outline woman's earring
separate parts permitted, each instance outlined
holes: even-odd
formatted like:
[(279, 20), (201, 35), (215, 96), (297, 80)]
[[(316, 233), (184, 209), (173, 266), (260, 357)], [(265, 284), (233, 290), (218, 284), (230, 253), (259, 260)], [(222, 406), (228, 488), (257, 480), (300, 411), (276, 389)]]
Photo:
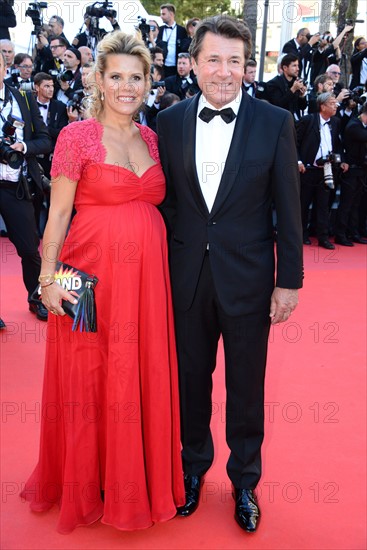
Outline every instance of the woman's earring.
[(101, 101), (104, 101), (104, 93), (102, 90), (101, 95)]

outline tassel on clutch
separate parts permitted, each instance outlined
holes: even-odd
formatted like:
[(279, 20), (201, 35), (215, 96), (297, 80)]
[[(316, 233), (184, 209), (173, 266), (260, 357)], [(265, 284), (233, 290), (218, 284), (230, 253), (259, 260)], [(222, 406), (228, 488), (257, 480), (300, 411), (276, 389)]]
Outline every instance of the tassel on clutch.
[[(55, 275), (55, 282), (59, 284), (63, 289), (76, 292), (78, 296), (78, 304), (73, 304), (63, 299), (62, 306), (66, 314), (73, 319), (72, 331), (76, 331), (79, 327), (79, 332), (97, 332), (96, 309), (94, 289), (98, 281), (97, 276), (90, 275), (67, 264), (57, 261)], [(40, 299), (41, 293), (41, 288), (39, 285), (32, 297), (34, 299)]]

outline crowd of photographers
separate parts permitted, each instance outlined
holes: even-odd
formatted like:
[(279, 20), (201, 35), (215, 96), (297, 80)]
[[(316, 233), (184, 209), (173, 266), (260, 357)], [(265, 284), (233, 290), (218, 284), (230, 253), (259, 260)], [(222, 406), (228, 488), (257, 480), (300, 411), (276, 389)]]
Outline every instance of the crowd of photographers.
[[(64, 33), (64, 20), (56, 14), (45, 25), (41, 12), (48, 4), (31, 3), (26, 13), (34, 24), (34, 48), (31, 54), (15, 51), (7, 29), (16, 25), (11, 0), (0, 0), (3, 9), (0, 19), (1, 74), (0, 79), (0, 111), (2, 130), (0, 137), (0, 207), (9, 234), (22, 260), (24, 282), (29, 292), (29, 308), (43, 321), (48, 316), (41, 303), (32, 301), (30, 290), (37, 280), (40, 263), (38, 244), (47, 216), (50, 171), (53, 152), (58, 135), (64, 126), (87, 116), (85, 107), (88, 96), (88, 76), (92, 70), (97, 44), (106, 33), (120, 28), (114, 10), (110, 9), (109, 2), (97, 2), (85, 9), (83, 26), (71, 42)], [(356, 243), (367, 244), (367, 112), (366, 93), (367, 71), (367, 41), (361, 37), (355, 40), (353, 53), (350, 59), (351, 73), (350, 85), (340, 82), (344, 43), (353, 26), (348, 24), (335, 39), (329, 32), (311, 35), (306, 28), (299, 29), (296, 37), (285, 44), (278, 60), (278, 75), (267, 82), (256, 82), (257, 63), (251, 59), (247, 62), (243, 82), (243, 92), (288, 110), (294, 115), (296, 129), (301, 183), (302, 219), (305, 245), (311, 244), (311, 237), (316, 236), (319, 245), (327, 249), (336, 248), (329, 238), (332, 233), (337, 244), (350, 247)], [(139, 29), (152, 58), (152, 85), (144, 110), (137, 115), (140, 122), (155, 129), (157, 113), (175, 103), (194, 96), (199, 90), (192, 68), (189, 47), (200, 20), (194, 16), (184, 27), (176, 23), (173, 4), (163, 4), (160, 9), (161, 26), (154, 20), (140, 19)], [(103, 16), (109, 20), (111, 28), (107, 31), (98, 25)], [(19, 222), (21, 216), (28, 221), (28, 225)], [(31, 211), (35, 214), (33, 224), (30, 219)]]

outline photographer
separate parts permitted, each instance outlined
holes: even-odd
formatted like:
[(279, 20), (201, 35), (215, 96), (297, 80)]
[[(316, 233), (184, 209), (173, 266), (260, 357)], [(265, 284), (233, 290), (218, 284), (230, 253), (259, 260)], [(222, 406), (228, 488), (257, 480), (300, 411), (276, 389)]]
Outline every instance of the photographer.
[(277, 76), (268, 82), (266, 86), (267, 98), (272, 104), (283, 108), (291, 112), (297, 122), (301, 117), (301, 113), (307, 108), (307, 98), (306, 100), (307, 86), (303, 79), (299, 78), (299, 61), (297, 56), (293, 54), (287, 54), (282, 58), (281, 63), (282, 74)]
[(90, 95), (91, 87), (89, 75), (93, 72), (93, 63), (87, 63), (81, 68), (81, 72), (82, 88), (77, 90), (69, 100), (67, 104), (67, 114), (69, 123), (82, 120), (88, 117), (84, 100)]
[(24, 53), (20, 53), (15, 55), (14, 60), (14, 69), (11, 70), (11, 76), (4, 80), (6, 85), (12, 86), (18, 89), (24, 84), (28, 84), (28, 89), (31, 89), (33, 81), (32, 77), (33, 65), (33, 61), (30, 55)]
[(366, 218), (361, 225), (359, 222), (359, 208), (361, 200), (367, 184), (367, 102), (363, 106), (359, 117), (351, 120), (346, 127), (344, 137), (344, 142), (346, 153), (346, 159), (349, 164), (349, 170), (341, 178), (341, 190), (340, 201), (337, 213), (335, 233), (335, 242), (343, 246), (351, 247), (354, 243), (367, 244), (367, 239), (363, 238), (359, 233), (359, 226), (366, 227)]
[(62, 72), (64, 66), (63, 59), (64, 54), (68, 46), (68, 42), (64, 37), (50, 36), (50, 41), (49, 48), (52, 55), (50, 60), (48, 60), (42, 63), (42, 71), (38, 72), (43, 72), (51, 74), (51, 71), (55, 74)]
[(299, 76), (306, 79), (308, 74), (309, 64), (311, 61), (313, 52), (313, 48), (317, 43), (320, 37), (320, 33), (311, 36), (308, 28), (301, 28), (297, 33), (297, 37), (289, 41), (283, 46), (282, 53), (296, 55), (299, 61)]
[(353, 25), (346, 25), (342, 32), (334, 39), (329, 31), (326, 32), (319, 36), (319, 41), (317, 44), (312, 56), (311, 67), (311, 82), (315, 81), (316, 77), (326, 72), (328, 66), (335, 63), (340, 60), (341, 54), (339, 46), (346, 35), (353, 29)]
[(335, 96), (331, 93), (322, 93), (317, 98), (318, 113), (311, 114), (302, 118), (296, 125), (299, 170), (301, 175), (301, 207), (303, 230), (303, 242), (307, 245), (311, 244), (308, 231), (309, 209), (312, 202), (316, 205), (316, 214), (317, 222), (316, 229), (319, 246), (330, 250), (336, 248), (329, 240), (329, 203), (330, 189), (334, 188), (333, 175), (338, 161), (343, 172), (348, 169), (348, 165), (341, 162), (342, 146), (339, 135), (340, 127), (340, 121), (335, 116), (337, 109), (337, 102)]
[(64, 70), (57, 79), (57, 87), (59, 88), (56, 94), (56, 98), (66, 104), (70, 100), (77, 90), (83, 89), (80, 70), (81, 58), (81, 53), (74, 47), (71, 46), (66, 49), (63, 56)]
[(97, 44), (109, 31), (99, 28), (99, 18), (105, 16), (111, 23), (113, 31), (121, 29), (116, 19), (116, 12), (113, 10), (109, 10), (105, 8), (94, 8), (94, 5), (88, 8), (84, 15), (84, 23), (85, 29), (83, 32), (79, 32), (72, 41), (72, 45), (77, 48), (84, 46), (88, 46), (92, 51), (95, 54)]
[(41, 320), (47, 320), (47, 311), (39, 300), (32, 300), (31, 296), (38, 284), (38, 278), (40, 271), (41, 260), (38, 249), (39, 239), (36, 221), (37, 212), (40, 208), (43, 196), (41, 177), (36, 155), (40, 153), (47, 154), (51, 148), (51, 141), (46, 127), (39, 113), (37, 105), (31, 93), (27, 92), (24, 97), (17, 89), (4, 85), (5, 69), (5, 59), (0, 53), (0, 115), (2, 127), (2, 136), (0, 142), (0, 213), (7, 227), (9, 238), (16, 248), (18, 254), (22, 260), (23, 281), (28, 292), (29, 309)]
[(323, 93), (328, 92), (333, 93), (334, 84), (331, 76), (325, 73), (325, 74), (320, 75), (315, 79), (314, 86), (312, 90), (309, 95), (308, 102), (309, 102), (308, 107), (308, 114), (310, 114), (318, 112), (317, 100), (317, 96)]
[(352, 76), (351, 87), (352, 89), (360, 85), (365, 85), (367, 81), (367, 41), (364, 37), (360, 37), (355, 41), (354, 46), (354, 50), (350, 60), (352, 68)]
[(17, 26), (16, 17), (13, 8), (14, 0), (0, 0), (0, 39), (10, 39), (9, 28), (13, 28)]
[(32, 20), (35, 25), (35, 33), (37, 33), (37, 41), (36, 46), (38, 53), (37, 54), (41, 61), (42, 70), (46, 72), (44, 65), (53, 61), (54, 55), (51, 48), (51, 40), (56, 38), (62, 40), (68, 47), (69, 42), (63, 32), (64, 26), (64, 20), (60, 17), (56, 15), (51, 17), (48, 24), (49, 30), (49, 36), (47, 37), (38, 28), (37, 23), (41, 23), (42, 19), (41, 10), (38, 8), (38, 15), (36, 9), (36, 14), (33, 13)]
[(62, 128), (68, 124), (68, 119), (65, 104), (53, 98), (54, 92), (54, 83), (53, 79), (50, 75), (41, 72), (35, 75), (34, 80), (37, 104), (38, 104), (39, 111), (52, 139), (52, 149), (49, 154), (45, 155), (46, 154), (37, 155), (38, 161), (41, 165), (44, 171), (46, 177), (50, 179), (50, 173), (52, 157), (57, 138)]

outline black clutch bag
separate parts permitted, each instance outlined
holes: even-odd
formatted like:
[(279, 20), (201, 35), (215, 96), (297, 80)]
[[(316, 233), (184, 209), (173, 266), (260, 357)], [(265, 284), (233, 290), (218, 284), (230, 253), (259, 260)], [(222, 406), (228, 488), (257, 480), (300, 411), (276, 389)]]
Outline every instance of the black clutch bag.
[[(67, 264), (57, 261), (55, 275), (55, 282), (59, 284), (64, 290), (73, 291), (78, 295), (78, 304), (73, 304), (68, 301), (62, 300), (62, 306), (66, 314), (74, 320), (72, 330), (75, 331), (79, 328), (80, 332), (97, 332), (96, 313), (96, 309), (94, 289), (98, 281), (97, 276), (90, 275)], [(40, 299), (41, 295), (41, 286), (39, 285), (33, 294), (32, 299)]]

